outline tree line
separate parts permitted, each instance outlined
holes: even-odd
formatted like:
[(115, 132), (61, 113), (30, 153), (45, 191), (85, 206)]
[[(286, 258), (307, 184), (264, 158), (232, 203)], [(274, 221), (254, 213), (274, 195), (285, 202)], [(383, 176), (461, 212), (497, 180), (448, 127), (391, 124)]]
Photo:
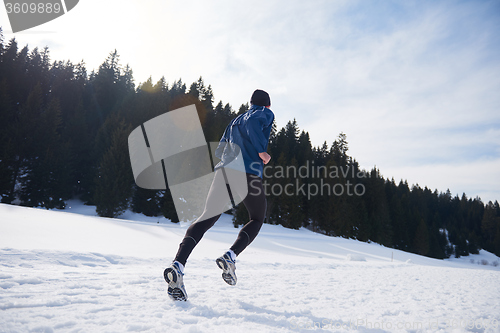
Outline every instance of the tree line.
[[(174, 222), (178, 221), (173, 200), (170, 190), (156, 191), (139, 188), (134, 184), (126, 140), (132, 130), (146, 121), (173, 109), (195, 104), (207, 142), (218, 141), (229, 121), (250, 108), (246, 102), (236, 110), (221, 101), (215, 104), (212, 88), (201, 78), (187, 86), (180, 78), (170, 83), (163, 77), (155, 83), (151, 78), (135, 86), (131, 67), (121, 65), (117, 51), (112, 51), (98, 69), (88, 72), (84, 62), (51, 61), (48, 48), (29, 50), (27, 46), (20, 48), (14, 38), (6, 43), (0, 28), (0, 202), (35, 207), (64, 209), (67, 200), (77, 197), (89, 205), (95, 205), (99, 216), (117, 217), (127, 209), (150, 216), (165, 216)], [(454, 196), (448, 191), (442, 192), (383, 178), (378, 169), (362, 170), (354, 158), (348, 155), (347, 136), (341, 132), (329, 146), (312, 147), (308, 131), (300, 130), (296, 120), (291, 120), (281, 130), (273, 126), (268, 150), (273, 158), (265, 168), (264, 181), (268, 202), (266, 222), (296, 229), (303, 227), (329, 235), (356, 239), (437, 258), (446, 258), (452, 255), (463, 256), (485, 249), (500, 256), (500, 208), (498, 202), (484, 204), (480, 199)], [(242, 204), (231, 212), (235, 226), (245, 223), (248, 217)]]

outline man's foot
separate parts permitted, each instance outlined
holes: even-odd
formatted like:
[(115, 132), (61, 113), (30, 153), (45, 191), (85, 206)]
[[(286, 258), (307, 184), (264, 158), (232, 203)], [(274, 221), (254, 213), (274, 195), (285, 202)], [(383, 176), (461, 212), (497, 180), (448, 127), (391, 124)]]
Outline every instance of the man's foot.
[(188, 297), (183, 283), (183, 274), (177, 262), (174, 262), (171, 266), (165, 269), (164, 273), (164, 277), (168, 285), (168, 295), (175, 301), (186, 301)]
[(225, 282), (230, 285), (235, 285), (237, 281), (237, 278), (235, 272), (235, 260), (232, 259), (230, 254), (231, 253), (227, 252), (225, 254), (217, 259), (216, 258), (216, 262), (219, 268), (223, 270), (222, 277)]

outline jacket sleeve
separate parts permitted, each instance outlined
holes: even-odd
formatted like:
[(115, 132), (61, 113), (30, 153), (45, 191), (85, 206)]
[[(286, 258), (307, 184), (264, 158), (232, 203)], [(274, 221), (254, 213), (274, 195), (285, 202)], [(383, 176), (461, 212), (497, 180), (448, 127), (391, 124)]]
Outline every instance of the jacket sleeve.
[(269, 136), (264, 129), (270, 126), (274, 120), (274, 116), (270, 110), (266, 110), (268, 111), (256, 112), (250, 116), (247, 122), (247, 133), (253, 145), (256, 149), (258, 153), (266, 152), (269, 138)]

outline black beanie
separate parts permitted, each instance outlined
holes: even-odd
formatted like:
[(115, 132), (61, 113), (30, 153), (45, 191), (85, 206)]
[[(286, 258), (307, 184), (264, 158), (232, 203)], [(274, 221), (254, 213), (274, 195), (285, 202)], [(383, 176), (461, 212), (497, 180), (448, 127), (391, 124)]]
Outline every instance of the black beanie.
[(263, 106), (270, 106), (271, 104), (270, 98), (268, 93), (262, 90), (256, 89), (253, 93), (250, 101), (252, 105)]

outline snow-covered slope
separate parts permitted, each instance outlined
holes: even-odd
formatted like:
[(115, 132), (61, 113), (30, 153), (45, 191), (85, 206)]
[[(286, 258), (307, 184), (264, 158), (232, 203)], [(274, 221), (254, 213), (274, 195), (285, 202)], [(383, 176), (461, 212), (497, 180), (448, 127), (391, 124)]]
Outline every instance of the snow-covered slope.
[(500, 266), (492, 266), (500, 259), (484, 250), (480, 255), (444, 261), (427, 258), (371, 244), (320, 235), (306, 230), (289, 230), (279, 226), (265, 225), (256, 240), (237, 260), (238, 285), (232, 287), (225, 284), (214, 261), (233, 243), (238, 231), (232, 225), (230, 216), (223, 216), (198, 245), (187, 264), (184, 279), (189, 297), (189, 302), (173, 302), (166, 296), (163, 269), (170, 263), (187, 228), (187, 223), (173, 224), (162, 218), (150, 218), (127, 212), (120, 220), (95, 217), (95, 209), (73, 201), (65, 212), (34, 209), (0, 204), (0, 332), (114, 332), (135, 331), (158, 332), (307, 332), (313, 330), (363, 332), (437, 332), (500, 332)]

